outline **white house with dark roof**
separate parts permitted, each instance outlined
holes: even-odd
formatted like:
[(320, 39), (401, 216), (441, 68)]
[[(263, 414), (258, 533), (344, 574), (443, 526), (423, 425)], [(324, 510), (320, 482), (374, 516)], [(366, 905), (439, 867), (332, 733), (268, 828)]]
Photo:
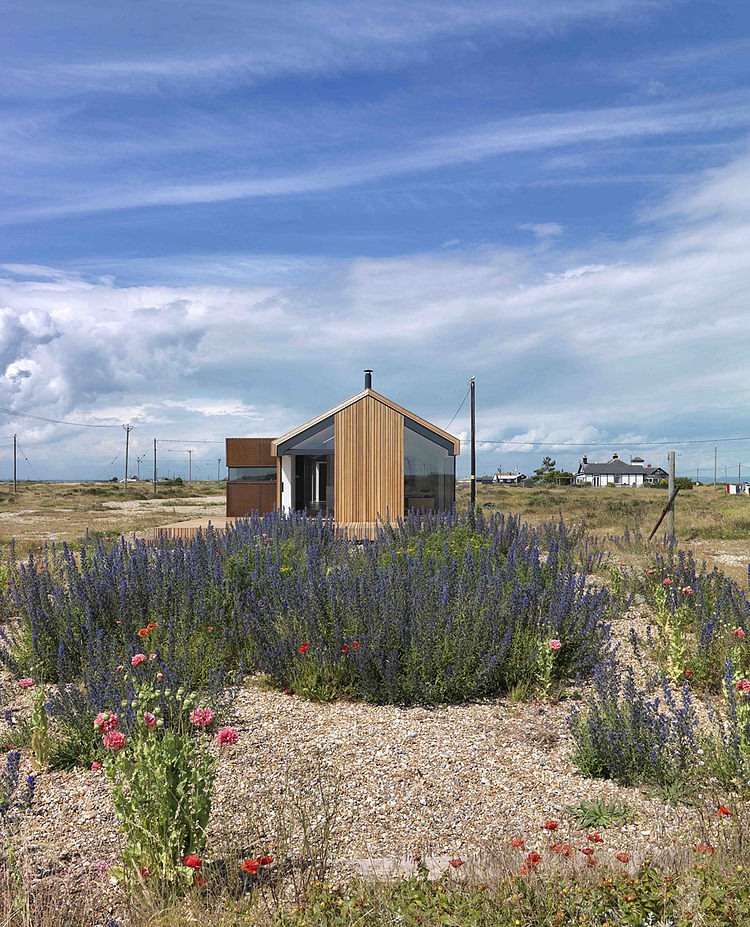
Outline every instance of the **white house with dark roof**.
[(589, 463), (587, 458), (584, 454), (575, 478), (576, 485), (591, 485), (596, 487), (611, 486), (624, 486), (641, 487), (647, 484), (655, 483), (668, 478), (667, 472), (662, 468), (658, 467), (644, 466), (640, 463), (629, 463), (619, 458), (618, 454), (614, 453), (611, 460), (605, 463)]

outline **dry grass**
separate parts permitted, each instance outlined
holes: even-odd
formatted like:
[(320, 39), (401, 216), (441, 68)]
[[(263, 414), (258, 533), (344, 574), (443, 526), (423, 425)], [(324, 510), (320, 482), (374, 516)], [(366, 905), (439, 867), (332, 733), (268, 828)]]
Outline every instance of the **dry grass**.
[[(552, 518), (562, 517), (567, 524), (584, 523), (590, 534), (601, 538), (639, 532), (646, 538), (659, 518), (667, 498), (666, 489), (632, 488), (551, 487), (546, 488), (504, 487), (480, 484), (477, 488), (477, 503), (487, 511), (513, 512), (534, 526)], [(676, 502), (675, 531), (679, 547), (695, 550), (696, 558), (711, 567), (716, 566), (736, 581), (745, 583), (748, 577), (747, 568), (750, 561), (750, 495), (729, 496), (720, 484), (715, 491), (712, 485), (679, 492)], [(458, 492), (459, 506), (469, 502), (469, 489), (461, 486)], [(666, 530), (666, 518), (662, 523), (656, 537), (663, 537)]]
[(29, 483), (18, 483), (18, 490), (14, 495), (11, 483), (0, 483), (0, 547), (8, 545), (15, 538), (17, 554), (22, 556), (51, 542), (75, 543), (87, 534), (95, 536), (114, 536), (198, 517), (223, 517), (225, 509), (225, 490), (223, 482), (194, 482), (190, 485), (159, 484), (155, 498), (151, 483), (130, 484), (126, 493), (121, 485), (106, 483)]

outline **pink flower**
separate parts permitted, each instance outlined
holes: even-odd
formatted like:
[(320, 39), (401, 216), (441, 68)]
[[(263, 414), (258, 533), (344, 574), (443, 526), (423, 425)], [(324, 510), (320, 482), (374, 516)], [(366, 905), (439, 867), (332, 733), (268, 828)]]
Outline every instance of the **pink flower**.
[(34, 679), (30, 677), (26, 677), (28, 678), (23, 678), (18, 681), (18, 685), (25, 688), (32, 687), (35, 685)]
[(119, 723), (119, 719), (116, 713), (110, 712), (100, 712), (96, 717), (94, 721), (94, 726), (100, 733), (105, 734), (117, 730)]
[(94, 761), (91, 765), (91, 769), (95, 771), (101, 769), (102, 767), (102, 763), (98, 761)]
[(550, 649), (554, 651), (559, 650), (562, 646), (561, 641), (557, 639), (553, 639), (549, 641), (549, 645)]
[(116, 667), (116, 670), (118, 673), (123, 671), (123, 665), (120, 665)]
[(189, 721), (195, 726), (204, 728), (210, 725), (214, 718), (214, 713), (209, 707), (199, 707), (189, 714)]
[(647, 575), (654, 575), (656, 571), (654, 569), (650, 569), (646, 571), (647, 573)]
[(150, 653), (148, 657), (149, 660), (153, 660), (156, 658), (156, 654), (154, 653)]
[(145, 723), (148, 727), (154, 727), (156, 723), (156, 719), (154, 715), (150, 712), (147, 711), (143, 713), (143, 719)]
[(736, 683), (736, 689), (741, 692), (750, 692), (750, 679), (742, 679)]
[(158, 681), (162, 681), (164, 677), (163, 676), (163, 675), (160, 671), (158, 674), (157, 672), (156, 678)]
[(115, 751), (123, 748), (126, 741), (125, 735), (119, 731), (112, 731), (105, 734), (103, 738), (103, 744), (106, 749)]
[(147, 658), (145, 654), (140, 653), (135, 655), (131, 659), (131, 665), (135, 667), (145, 662)]
[(218, 742), (220, 746), (231, 745), (238, 743), (238, 734), (237, 730), (231, 727), (226, 727), (219, 730), (217, 737)]
[(693, 594), (693, 590), (690, 586), (686, 586), (681, 590), (683, 594), (690, 596), (694, 595)]
[(672, 582), (671, 578), (667, 577), (662, 581), (662, 585), (667, 586), (671, 585), (673, 583)]
[(744, 630), (740, 628), (736, 628), (733, 632), (733, 634), (736, 638), (741, 639), (742, 639), (746, 636)]

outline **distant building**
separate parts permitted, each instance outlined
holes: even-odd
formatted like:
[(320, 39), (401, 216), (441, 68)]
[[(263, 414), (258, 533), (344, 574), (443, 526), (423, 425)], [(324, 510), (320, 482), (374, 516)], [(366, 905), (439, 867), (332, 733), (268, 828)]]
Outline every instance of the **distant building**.
[[(576, 485), (591, 485), (596, 487), (609, 486), (627, 486), (640, 487), (668, 479), (668, 473), (660, 467), (643, 466), (641, 462), (637, 463), (629, 463), (620, 459), (617, 453), (614, 453), (611, 460), (605, 463), (589, 463), (587, 458), (584, 454), (575, 478)], [(635, 460), (642, 461), (642, 457)]]
[(508, 472), (504, 473), (499, 471), (494, 474), (493, 482), (503, 484), (522, 484), (527, 478), (526, 474), (515, 472)]

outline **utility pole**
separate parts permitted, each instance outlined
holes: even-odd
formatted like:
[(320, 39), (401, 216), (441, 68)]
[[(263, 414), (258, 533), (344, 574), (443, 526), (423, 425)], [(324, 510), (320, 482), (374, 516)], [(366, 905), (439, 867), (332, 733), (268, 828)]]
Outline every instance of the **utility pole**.
[(738, 483), (741, 483), (741, 462), (739, 462), (738, 465)]
[(153, 440), (153, 476), (154, 498), (157, 494), (157, 440), (155, 437)]
[(717, 446), (715, 446), (714, 451), (714, 492), (717, 488)]
[(220, 470), (222, 457), (218, 457), (217, 460), (217, 482), (221, 482)]
[(193, 450), (189, 449), (187, 452), (189, 456), (189, 477), (188, 482), (192, 484), (192, 456)]
[(473, 524), (475, 515), (476, 493), (476, 451), (475, 428), (475, 379), (472, 375), (470, 382), (470, 399), (471, 421), (471, 440), (470, 467), (471, 471), (470, 478), (470, 493), (471, 519)]
[(122, 426), (126, 433), (125, 465), (125, 470), (124, 491), (127, 491), (128, 487), (128, 471), (129, 449), (129, 436), (134, 427), (132, 424), (127, 424)]
[(18, 435), (14, 434), (13, 439), (13, 493), (15, 494), (17, 491), (17, 436)]
[[(675, 486), (675, 461), (676, 455), (674, 451), (668, 451), (668, 458), (669, 475), (668, 486), (669, 498), (672, 498)], [(674, 537), (675, 532), (674, 517), (674, 507), (672, 504), (668, 513), (667, 529), (669, 537)]]
[(140, 463), (146, 459), (145, 455), (141, 456), (137, 456), (137, 480), (140, 481)]

